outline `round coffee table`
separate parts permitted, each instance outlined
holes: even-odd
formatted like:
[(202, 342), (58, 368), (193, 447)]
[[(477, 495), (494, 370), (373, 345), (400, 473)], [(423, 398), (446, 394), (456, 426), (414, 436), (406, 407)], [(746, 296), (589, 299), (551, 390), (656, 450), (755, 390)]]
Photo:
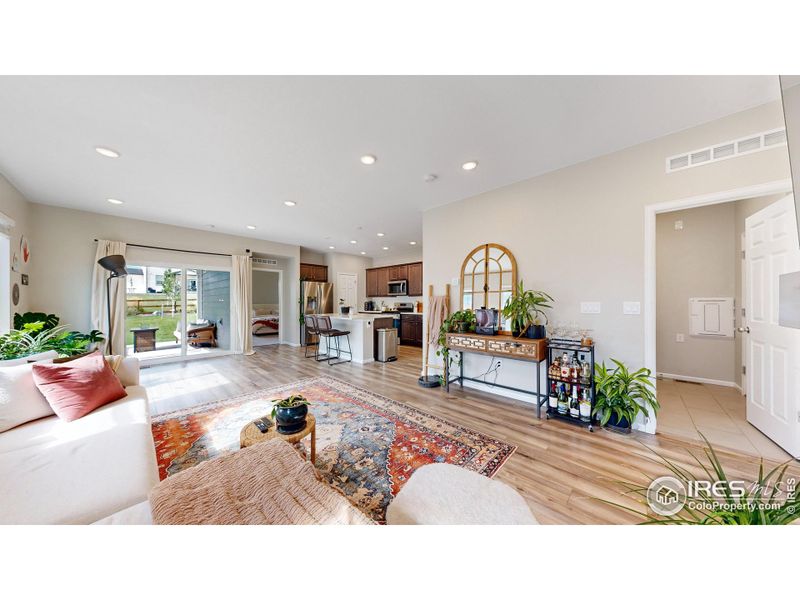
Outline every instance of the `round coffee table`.
[(257, 427), (254, 422), (249, 422), (242, 430), (240, 436), (240, 447), (245, 448), (257, 443), (272, 439), (281, 439), (292, 444), (299, 442), (307, 436), (311, 435), (311, 442), (310, 459), (313, 465), (315, 461), (316, 448), (315, 421), (315, 417), (309, 412), (306, 418), (306, 425), (301, 431), (291, 434), (282, 434), (277, 431), (277, 425), (273, 425), (268, 432), (262, 433)]

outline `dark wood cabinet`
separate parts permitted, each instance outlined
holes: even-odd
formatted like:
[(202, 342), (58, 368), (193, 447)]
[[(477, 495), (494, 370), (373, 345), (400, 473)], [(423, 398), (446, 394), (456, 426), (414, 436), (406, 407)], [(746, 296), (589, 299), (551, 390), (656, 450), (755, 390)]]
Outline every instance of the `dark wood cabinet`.
[(366, 269), (366, 296), (369, 298), (376, 297), (380, 295), (378, 291), (379, 290), (378, 283), (378, 269)]
[(377, 271), (377, 296), (385, 296), (388, 294), (389, 268), (378, 268)]
[(307, 263), (300, 263), (300, 276), (301, 280), (320, 282), (327, 282), (328, 278), (328, 267), (325, 265), (319, 265)]
[(388, 295), (388, 282), (395, 280), (407, 280), (408, 284), (408, 296), (423, 296), (423, 270), (421, 262), (399, 265), (395, 265), (383, 267), (378, 267), (366, 270), (366, 293), (367, 297), (384, 297)]
[(404, 345), (409, 345), (421, 347), (423, 342), (423, 320), (422, 315), (407, 314), (403, 313), (400, 317), (401, 318), (400, 335), (400, 343)]
[(413, 263), (408, 265), (408, 271), (407, 275), (408, 283), (408, 296), (423, 296), (423, 275), (422, 262), (419, 263)]

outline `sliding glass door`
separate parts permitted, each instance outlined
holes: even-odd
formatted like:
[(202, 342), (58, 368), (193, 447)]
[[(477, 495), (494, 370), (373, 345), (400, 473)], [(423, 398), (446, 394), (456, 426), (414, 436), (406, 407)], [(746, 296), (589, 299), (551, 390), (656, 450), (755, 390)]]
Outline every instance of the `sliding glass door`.
[(193, 357), (229, 351), (230, 345), (230, 273), (226, 271), (211, 271), (180, 265), (129, 265), (128, 270), (126, 303), (126, 353), (147, 361), (155, 361)]

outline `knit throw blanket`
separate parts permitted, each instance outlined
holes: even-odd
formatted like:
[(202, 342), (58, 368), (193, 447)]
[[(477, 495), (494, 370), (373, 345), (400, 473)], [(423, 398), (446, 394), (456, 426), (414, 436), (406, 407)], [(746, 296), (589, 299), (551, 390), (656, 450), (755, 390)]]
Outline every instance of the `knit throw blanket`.
[(189, 524), (241, 524), (254, 525), (269, 524), (278, 525), (301, 524), (373, 524), (371, 520), (352, 506), (346, 498), (319, 479), (313, 466), (301, 458), (291, 445), (281, 440), (270, 440), (199, 464), (163, 480), (151, 491), (150, 498), (154, 523), (174, 525)]

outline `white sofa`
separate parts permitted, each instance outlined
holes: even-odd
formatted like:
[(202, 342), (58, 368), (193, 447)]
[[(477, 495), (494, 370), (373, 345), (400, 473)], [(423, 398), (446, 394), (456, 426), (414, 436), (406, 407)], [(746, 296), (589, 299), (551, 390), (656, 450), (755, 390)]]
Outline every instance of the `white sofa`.
[(0, 524), (88, 524), (103, 520), (147, 500), (148, 493), (159, 480), (146, 391), (139, 383), (139, 366), (137, 358), (125, 358), (116, 373), (128, 392), (125, 398), (102, 407), (76, 421), (64, 422), (54, 415), (28, 422), (0, 433)]

